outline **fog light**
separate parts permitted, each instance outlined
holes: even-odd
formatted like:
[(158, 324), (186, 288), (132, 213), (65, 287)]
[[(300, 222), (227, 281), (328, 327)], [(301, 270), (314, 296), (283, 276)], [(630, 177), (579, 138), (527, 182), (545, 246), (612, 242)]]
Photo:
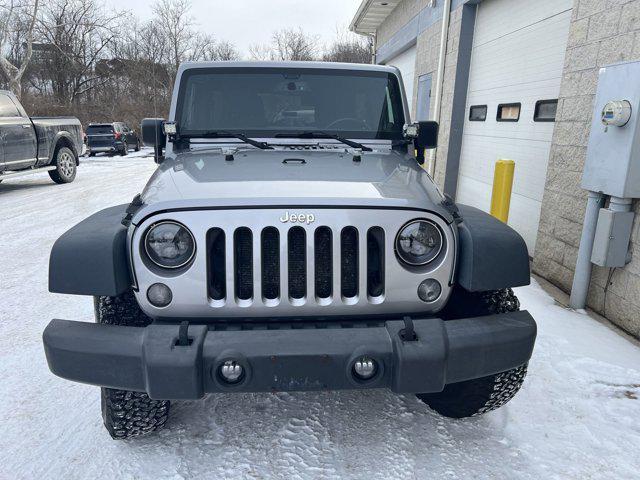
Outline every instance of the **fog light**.
[(435, 301), (440, 297), (442, 290), (440, 283), (434, 279), (425, 279), (418, 287), (418, 295), (421, 300), (428, 303), (431, 303)]
[(376, 375), (377, 371), (377, 365), (375, 360), (369, 357), (363, 356), (356, 360), (353, 367), (354, 372), (357, 378), (364, 380), (370, 379)]
[(172, 299), (172, 294), (171, 289), (166, 285), (161, 283), (157, 283), (150, 286), (147, 292), (147, 297), (149, 301), (153, 306), (158, 307), (165, 307), (171, 303)]
[(219, 368), (219, 373), (223, 380), (231, 384), (237, 383), (242, 379), (244, 372), (243, 367), (235, 361), (231, 360), (224, 362)]

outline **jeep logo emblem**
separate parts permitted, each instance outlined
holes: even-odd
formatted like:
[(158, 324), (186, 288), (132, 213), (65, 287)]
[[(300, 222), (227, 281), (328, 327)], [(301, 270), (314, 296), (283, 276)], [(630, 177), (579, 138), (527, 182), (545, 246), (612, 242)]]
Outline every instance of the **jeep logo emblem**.
[(315, 222), (315, 215), (313, 214), (297, 213), (299, 214), (290, 213), (287, 211), (279, 219), (281, 223), (288, 223), (286, 222), (295, 223), (305, 223), (308, 225)]

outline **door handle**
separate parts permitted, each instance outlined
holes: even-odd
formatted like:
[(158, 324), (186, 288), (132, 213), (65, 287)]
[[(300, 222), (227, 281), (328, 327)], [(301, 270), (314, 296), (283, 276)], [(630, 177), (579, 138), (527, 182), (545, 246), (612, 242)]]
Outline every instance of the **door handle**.
[(29, 128), (32, 126), (29, 124), (23, 124), (21, 125), (23, 129)]

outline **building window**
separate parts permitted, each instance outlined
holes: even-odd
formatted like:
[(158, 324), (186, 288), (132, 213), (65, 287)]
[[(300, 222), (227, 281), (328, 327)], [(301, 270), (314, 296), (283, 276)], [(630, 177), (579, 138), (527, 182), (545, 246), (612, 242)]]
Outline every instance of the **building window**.
[(512, 103), (508, 104), (502, 104), (498, 105), (496, 121), (500, 122), (518, 122), (520, 117), (521, 105), (520, 103)]
[(487, 116), (487, 105), (478, 105), (470, 107), (469, 118), (470, 121), (485, 121)]
[(537, 101), (535, 105), (534, 118), (534, 122), (554, 122), (556, 117), (558, 101), (557, 98), (553, 100), (543, 100)]

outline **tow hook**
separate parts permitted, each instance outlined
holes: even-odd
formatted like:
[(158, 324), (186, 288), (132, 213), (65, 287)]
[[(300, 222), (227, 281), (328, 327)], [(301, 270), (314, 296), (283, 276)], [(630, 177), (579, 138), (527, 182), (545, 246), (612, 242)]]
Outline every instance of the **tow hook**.
[(188, 331), (189, 325), (188, 321), (183, 321), (180, 325), (179, 330), (178, 339), (175, 346), (180, 346), (185, 347), (190, 345), (192, 341), (188, 336)]
[(403, 320), (406, 327), (400, 330), (399, 335), (401, 339), (405, 342), (410, 342), (419, 340), (416, 333), (415, 334), (414, 326), (413, 322), (411, 318), (406, 315)]

